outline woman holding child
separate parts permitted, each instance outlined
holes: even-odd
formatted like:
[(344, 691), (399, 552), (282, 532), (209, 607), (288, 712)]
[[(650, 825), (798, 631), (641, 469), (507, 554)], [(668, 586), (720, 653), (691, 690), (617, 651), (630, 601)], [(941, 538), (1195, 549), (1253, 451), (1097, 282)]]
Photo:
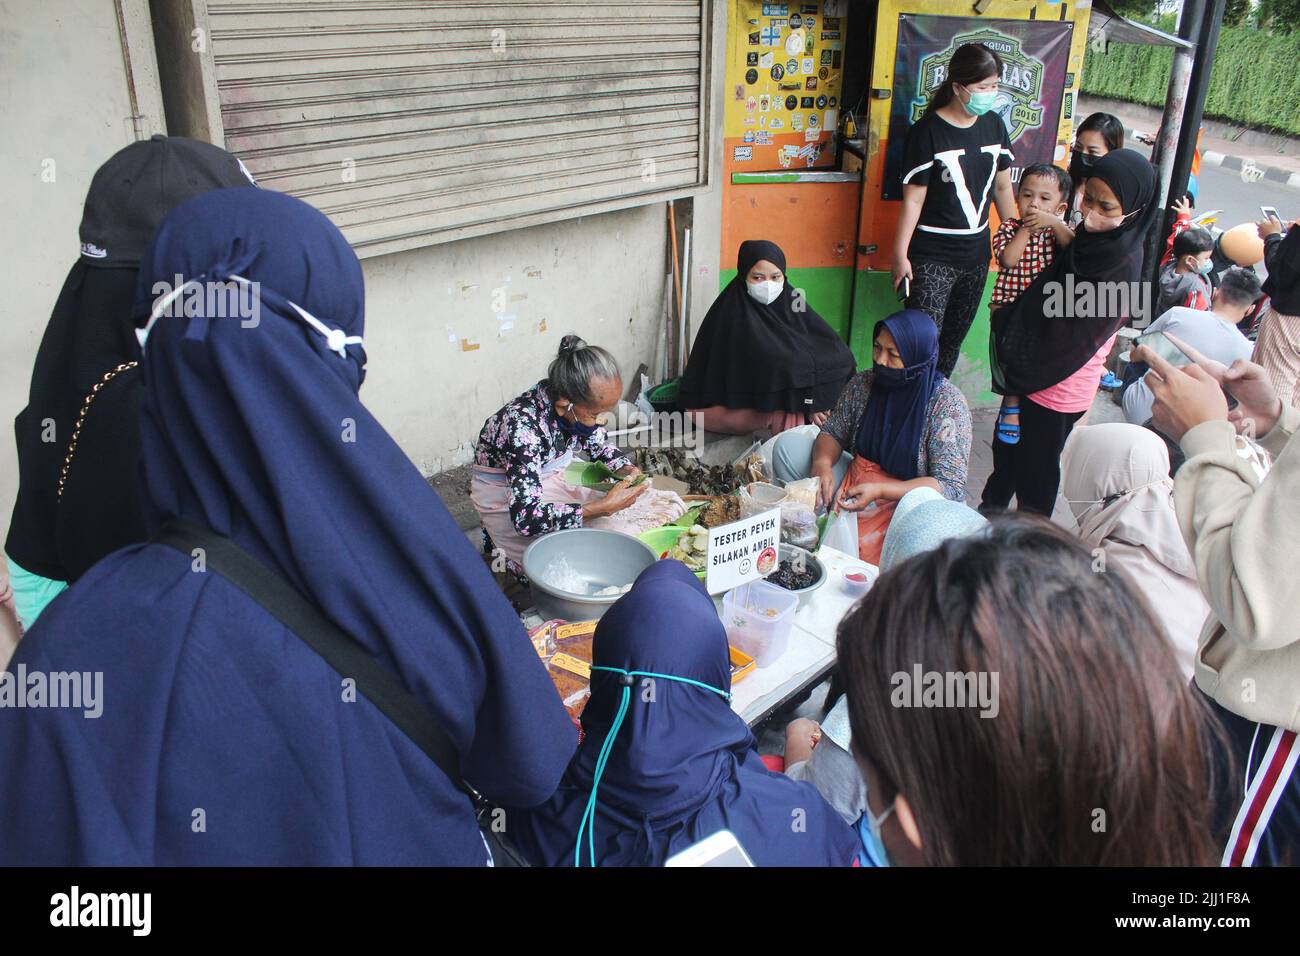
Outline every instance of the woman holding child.
[[(1074, 424), (1090, 407), (1116, 333), (1128, 319), (1127, 309), (1111, 307), (1130, 300), (1128, 290), (1140, 279), (1143, 260), (1143, 241), (1157, 208), (1155, 173), (1148, 160), (1133, 150), (1119, 149), (1105, 155), (1092, 166), (1082, 202), (1084, 216), (1072, 241), (1014, 299), (993, 311), (990, 347), (994, 391), (1007, 396), (1019, 396), (1019, 440), (1013, 445), (994, 437), (995, 469), (983, 491), (981, 511), (1005, 510), (1014, 493), (1020, 509), (1051, 515), (1060, 481), (1060, 454)], [(1006, 432), (1005, 408), (998, 427)]]

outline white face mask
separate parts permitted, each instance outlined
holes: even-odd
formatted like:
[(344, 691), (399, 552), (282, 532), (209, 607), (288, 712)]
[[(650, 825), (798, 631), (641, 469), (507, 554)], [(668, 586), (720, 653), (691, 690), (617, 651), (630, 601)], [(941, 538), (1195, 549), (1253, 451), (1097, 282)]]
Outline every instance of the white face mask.
[(747, 283), (748, 293), (756, 300), (764, 304), (770, 304), (778, 298), (784, 289), (784, 282), (765, 281), (757, 283)]

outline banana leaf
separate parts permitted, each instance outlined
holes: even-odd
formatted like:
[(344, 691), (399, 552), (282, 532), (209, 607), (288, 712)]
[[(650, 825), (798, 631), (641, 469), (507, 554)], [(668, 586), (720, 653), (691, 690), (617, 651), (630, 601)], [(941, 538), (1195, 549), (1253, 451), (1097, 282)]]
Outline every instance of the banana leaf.
[(564, 479), (568, 484), (607, 492), (618, 480), (603, 463), (575, 460), (566, 467), (564, 474)]

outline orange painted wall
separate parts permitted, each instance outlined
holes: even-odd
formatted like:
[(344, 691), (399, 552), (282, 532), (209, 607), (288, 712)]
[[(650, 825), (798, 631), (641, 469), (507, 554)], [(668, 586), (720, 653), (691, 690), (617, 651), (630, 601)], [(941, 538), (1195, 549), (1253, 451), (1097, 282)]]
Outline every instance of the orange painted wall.
[(725, 196), (721, 250), (721, 269), (735, 269), (737, 249), (745, 239), (768, 239), (781, 246), (792, 268), (851, 267), (854, 263), (860, 182), (825, 183), (728, 184)]

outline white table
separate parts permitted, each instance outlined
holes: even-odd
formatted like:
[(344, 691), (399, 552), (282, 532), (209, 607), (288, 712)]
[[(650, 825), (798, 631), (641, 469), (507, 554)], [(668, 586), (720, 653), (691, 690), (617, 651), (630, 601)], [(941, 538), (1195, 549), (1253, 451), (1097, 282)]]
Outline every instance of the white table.
[[(789, 647), (779, 659), (767, 667), (755, 668), (733, 687), (732, 707), (751, 727), (762, 722), (788, 702), (810, 690), (826, 678), (835, 665), (837, 628), (841, 620), (858, 599), (844, 592), (842, 585), (843, 574), (853, 569), (868, 576), (868, 588), (873, 587), (878, 574), (878, 568), (846, 553), (824, 547), (816, 555), (827, 569), (827, 580), (796, 611)], [(523, 614), (524, 624), (531, 628), (543, 622), (534, 608)], [(720, 617), (722, 595), (713, 598)]]
[[(796, 612), (788, 651), (767, 667), (753, 670), (733, 687), (732, 708), (752, 726), (760, 723), (789, 701), (810, 690), (824, 679), (835, 665), (837, 628), (841, 620), (858, 599), (843, 591), (842, 578), (845, 571), (856, 570), (867, 575), (871, 587), (879, 574), (877, 567), (842, 552), (824, 547), (816, 555), (827, 569), (827, 579)], [(721, 614), (721, 595), (714, 599)]]

